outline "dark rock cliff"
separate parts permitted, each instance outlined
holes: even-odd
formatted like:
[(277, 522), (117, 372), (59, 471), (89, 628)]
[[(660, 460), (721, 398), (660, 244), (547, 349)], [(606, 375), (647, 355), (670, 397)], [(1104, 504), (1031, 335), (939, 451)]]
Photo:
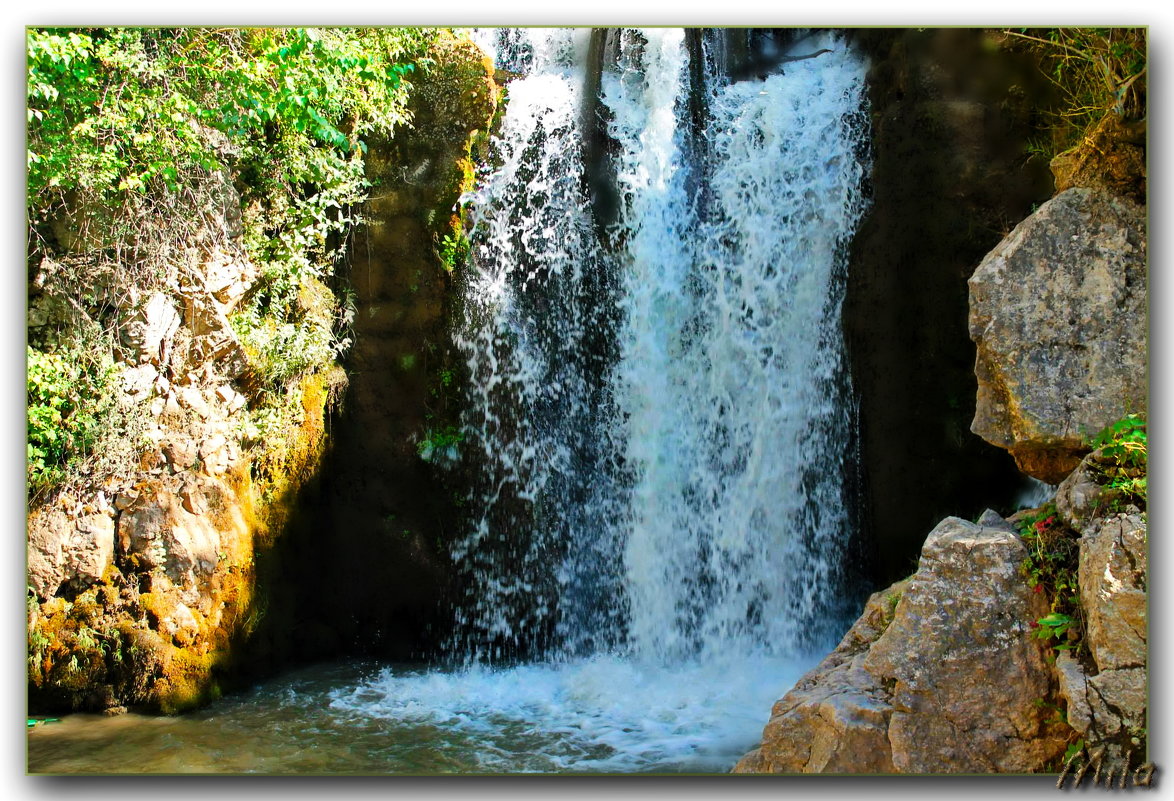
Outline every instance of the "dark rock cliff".
[(435, 69), (414, 81), (413, 126), (389, 141), (371, 143), (367, 174), (374, 187), (364, 213), (368, 223), (356, 233), (351, 247), (349, 277), (354, 294), (353, 346), (346, 363), (350, 383), (331, 431), (331, 447), (324, 461), (320, 495), (303, 499), (305, 507), (287, 564), (299, 576), (291, 585), (303, 588), (296, 599), (306, 641), (300, 644), (303, 655), (320, 657), (338, 653), (366, 652), (393, 659), (419, 659), (440, 643), (446, 618), (441, 615), (452, 574), (448, 539), (458, 532), (463, 489), (458, 475), (440, 469), (419, 456), (421, 443), (456, 424), (460, 406), (452, 400), (462, 367), (450, 340), (456, 300), (451, 269), (442, 255), (462, 236), (457, 200), (473, 181), (471, 150), (476, 133), (487, 131), (498, 101), (492, 66), (473, 43), (449, 38), (437, 48)]
[(878, 29), (856, 32), (855, 39), (874, 62), (869, 77), (873, 133), (872, 207), (854, 239), (844, 307), (844, 325), (855, 389), (859, 395), (862, 472), (862, 527), (871, 544), (874, 581), (882, 585), (909, 574), (921, 544), (920, 535), (948, 514), (972, 517), (988, 505), (1008, 511), (1023, 482), (1009, 456), (969, 432), (975, 402), (974, 349), (967, 332), (967, 280), (980, 260), (1036, 204), (1050, 197), (1053, 183), (1046, 164), (1027, 161), (1026, 146), (1032, 108), (1049, 101), (1031, 62), (995, 49), (979, 29), (902, 30)]

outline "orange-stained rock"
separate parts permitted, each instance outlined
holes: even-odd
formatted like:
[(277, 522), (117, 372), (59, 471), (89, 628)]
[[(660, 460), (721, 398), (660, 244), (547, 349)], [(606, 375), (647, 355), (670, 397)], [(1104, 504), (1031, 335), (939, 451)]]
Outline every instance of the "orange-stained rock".
[(1145, 204), (1147, 199), (1146, 138), (1146, 120), (1127, 122), (1118, 114), (1108, 113), (1084, 138), (1077, 146), (1054, 157), (1050, 167), (1055, 179), (1056, 191), (1061, 192), (1072, 187), (1082, 187), (1098, 189)]

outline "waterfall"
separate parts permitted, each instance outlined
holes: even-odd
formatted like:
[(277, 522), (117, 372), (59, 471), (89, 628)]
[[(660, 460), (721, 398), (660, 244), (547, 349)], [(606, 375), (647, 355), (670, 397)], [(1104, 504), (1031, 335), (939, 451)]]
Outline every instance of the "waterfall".
[[(421, 672), (387, 670), (331, 702), (347, 713), (442, 728), (478, 743), (477, 763), (483, 770), (725, 770), (757, 740), (768, 709), (843, 631), (860, 590), (846, 586), (844, 564), (852, 529), (848, 481), (856, 432), (839, 320), (848, 242), (862, 212), (867, 129), (863, 59), (833, 34), (735, 37), (670, 29), (608, 31), (524, 29), (473, 33), (509, 73), (508, 104), (476, 190), (463, 199), (472, 217), (470, 263), (463, 271), (464, 315), (455, 336), (469, 373), (461, 458), (473, 481), (468, 531), (451, 552), (463, 584), (450, 649), (456, 666)], [(749, 78), (739, 60), (758, 54)]]
[(472, 505), (481, 512), (453, 556), (466, 572), (470, 595), (460, 614), (464, 647), (480, 658), (501, 659), (525, 653), (555, 656), (608, 648), (667, 660), (735, 649), (793, 653), (825, 642), (834, 618), (849, 527), (843, 477), (853, 437), (839, 320), (846, 244), (862, 211), (863, 64), (846, 45), (827, 37), (803, 43), (806, 50), (831, 49), (819, 58), (794, 61), (759, 80), (730, 81), (708, 66), (703, 90), (708, 117), (701, 141), (690, 140), (688, 51), (683, 30), (623, 31), (598, 82), (620, 208), (617, 220), (604, 232), (594, 225), (583, 161), (586, 31), (509, 30), (490, 42), (501, 66), (526, 75), (512, 82), (493, 167), (472, 198), (474, 257), (466, 290), (467, 322), (459, 340), (472, 374), (467, 437), (484, 472)]

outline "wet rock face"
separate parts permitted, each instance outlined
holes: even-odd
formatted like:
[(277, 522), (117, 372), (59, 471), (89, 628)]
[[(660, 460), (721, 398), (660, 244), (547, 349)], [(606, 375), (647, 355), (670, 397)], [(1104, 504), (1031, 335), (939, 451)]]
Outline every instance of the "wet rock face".
[(354, 343), (346, 358), (350, 381), (337, 419), (332, 422), (332, 445), (322, 468), (321, 494), (307, 507), (305, 528), (290, 532), (294, 548), (282, 580), (309, 587), (347, 587), (347, 592), (309, 594), (298, 615), (308, 627), (320, 632), (320, 649), (328, 655), (363, 650), (393, 659), (417, 659), (441, 642), (448, 619), (443, 603), (453, 570), (446, 540), (460, 532), (458, 499), (465, 495), (455, 476), (422, 459), (419, 449), (429, 430), (456, 424), (460, 406), (456, 398), (464, 365), (451, 341), (451, 320), (458, 311), (454, 286), (463, 267), (443, 264), (438, 253), (444, 240), (460, 235), (459, 195), (472, 187), (474, 169), (470, 151), (476, 134), (489, 128), (498, 97), (491, 60), (472, 42), (441, 36), (433, 54), (435, 69), (413, 76), (412, 127), (399, 130), (391, 140), (371, 142), (366, 161), (368, 178), (377, 187), (363, 213), (369, 224), (356, 233), (349, 278), (355, 293)]
[(968, 432), (975, 399), (974, 349), (966, 331), (967, 280), (983, 257), (1015, 223), (1052, 195), (1052, 179), (1042, 161), (1023, 163), (1026, 139), (1032, 135), (1031, 114), (1048, 90), (1034, 63), (990, 47), (982, 31), (971, 29), (904, 30), (872, 29), (852, 33), (873, 64), (868, 76), (872, 133), (871, 206), (852, 243), (843, 313), (854, 390), (859, 394), (862, 474), (862, 523), (873, 542), (876, 587), (905, 576), (922, 543), (920, 537), (946, 515), (974, 516), (987, 506), (1010, 506), (1022, 482), (1009, 455)]
[(1083, 441), (1128, 412), (1145, 411), (1147, 394), (1146, 245), (1145, 210), (1136, 204), (1092, 189), (1069, 189), (1044, 204), (985, 257), (970, 279), (969, 332), (978, 349), (975, 367), (979, 388), (972, 431), (1011, 453), (1022, 471), (1048, 483), (1056, 484), (1078, 465), (1087, 448)]
[(1054, 723), (1036, 701), (1053, 695), (1053, 680), (1042, 651), (1030, 635), (1029, 624), (1046, 612), (1041, 598), (1030, 591), (1018, 570), (1026, 548), (1007, 523), (992, 512), (985, 514), (980, 525), (948, 517), (927, 538), (917, 572), (905, 583), (875, 595), (839, 647), (776, 704), (761, 746), (737, 765), (736, 772), (893, 772), (904, 773), (1033, 772), (1045, 770), (1064, 751), (1067, 728)]

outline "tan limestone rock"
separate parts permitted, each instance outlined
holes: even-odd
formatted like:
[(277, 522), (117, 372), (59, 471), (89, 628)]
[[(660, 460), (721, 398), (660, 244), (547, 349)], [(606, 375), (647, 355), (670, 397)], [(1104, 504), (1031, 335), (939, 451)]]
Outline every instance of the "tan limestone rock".
[(1087, 643), (1099, 670), (1141, 667), (1147, 663), (1147, 625), (1146, 594), (1147, 572), (1146, 524), (1139, 514), (1115, 514), (1086, 532), (1081, 543), (1079, 579), (1082, 606), (1084, 610)]
[(159, 493), (130, 512), (123, 514), (120, 530), (120, 539), (128, 555), (134, 556), (142, 568), (163, 570), (174, 584), (193, 589), (200, 578), (210, 575), (217, 565), (222, 533), (208, 518), (190, 513), (183, 507), (181, 499), (165, 491)]
[(1115, 737), (1121, 733), (1143, 728), (1146, 723), (1147, 697), (1146, 693), (1147, 677), (1145, 668), (1108, 669), (1087, 680), (1087, 699), (1091, 712), (1092, 724), (1101, 739)]
[(1053, 680), (1040, 648), (1030, 636), (1029, 623), (1046, 612), (1041, 598), (1030, 591), (1018, 570), (1026, 548), (1006, 522), (988, 511), (979, 525), (955, 518), (944, 519), (927, 538), (917, 572), (905, 583), (871, 597), (862, 615), (837, 648), (776, 704), (759, 748), (747, 755), (735, 770), (739, 772), (951, 773), (1044, 771), (1065, 748), (1068, 729), (1053, 723), (1037, 700), (1053, 696)]
[(46, 508), (30, 516), (28, 522), (27, 566), (27, 583), (40, 598), (50, 598), (66, 581), (78, 588), (90, 585), (101, 578), (104, 572), (113, 561), (115, 536), (114, 520), (109, 514), (101, 513), (77, 516), (55, 508)]
[(907, 579), (872, 595), (860, 617), (834, 650), (815, 668), (799, 680), (794, 688), (775, 704), (764, 732), (761, 746), (745, 756), (733, 770), (739, 773), (894, 772), (890, 747), (886, 735), (891, 709), (879, 678), (862, 669), (861, 664), (871, 644), (883, 633), (907, 584)]
[(889, 628), (871, 649), (864, 666), (894, 683), (892, 697), (894, 711), (889, 731), (896, 770), (910, 773), (1025, 772), (1040, 770), (1063, 749), (1063, 738), (1051, 736), (1036, 700), (1051, 695), (1051, 678), (1043, 654), (1029, 635), (1029, 623), (1046, 612), (1041, 599), (1030, 591), (1018, 569), (1027, 551), (1019, 537), (1004, 527), (982, 526), (947, 517), (927, 538), (918, 568)]
[(185, 296), (185, 309), (184, 322), (192, 335), (187, 358), (188, 363), (203, 365), (214, 365), (219, 372), (231, 378), (242, 374), (248, 368), (248, 359), (221, 306), (212, 295), (202, 292), (194, 292)]
[(128, 361), (133, 364), (150, 364), (159, 365), (167, 363), (171, 341), (180, 325), (180, 317), (169, 297), (161, 292), (154, 292), (147, 299), (134, 313), (129, 321), (121, 330), (120, 335), (128, 356)]
[(1104, 493), (1103, 489), (1097, 482), (1093, 474), (1092, 461), (1095, 457), (1095, 453), (1085, 458), (1077, 468), (1056, 488), (1055, 501), (1057, 512), (1063, 522), (1075, 531), (1082, 532), (1096, 513), (1098, 505)]

